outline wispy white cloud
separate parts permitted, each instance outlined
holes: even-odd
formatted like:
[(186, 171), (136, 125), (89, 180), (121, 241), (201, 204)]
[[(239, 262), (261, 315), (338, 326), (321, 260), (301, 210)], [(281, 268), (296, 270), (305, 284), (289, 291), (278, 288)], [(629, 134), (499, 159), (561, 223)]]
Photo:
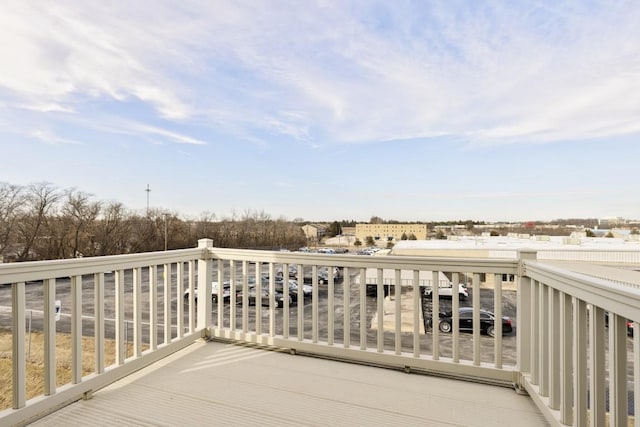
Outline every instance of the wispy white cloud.
[(29, 131), (29, 136), (48, 144), (53, 144), (57, 145), (62, 144), (77, 144), (81, 146), (82, 142), (69, 139), (61, 137), (50, 130), (46, 129), (36, 129), (30, 132)]
[(174, 142), (182, 144), (205, 145), (207, 144), (207, 142), (181, 134), (157, 127), (135, 124), (128, 130), (137, 133), (149, 134), (154, 135), (159, 135), (164, 137)]
[[(24, 1), (8, 3), (0, 19), (3, 65), (0, 71), (0, 86), (11, 93), (15, 104), (41, 112), (62, 111), (75, 114), (105, 98), (126, 104), (135, 100), (150, 107), (159, 116), (170, 121), (203, 123), (210, 119), (210, 127), (244, 138), (262, 141), (261, 131), (317, 146), (325, 142), (360, 143), (446, 136), (466, 141), (469, 147), (511, 143), (552, 142), (640, 133), (640, 31), (640, 6), (636, 1), (577, 3), (542, 2), (527, 4), (472, 2), (454, 6), (449, 2), (410, 3), (364, 2), (261, 2), (258, 19), (254, 2), (192, 3), (154, 2), (151, 14), (142, 7), (65, 1), (46, 4)], [(167, 138), (186, 143), (202, 143), (199, 139), (163, 134)]]
[[(173, 91), (180, 87), (175, 81), (155, 71), (153, 62), (141, 55), (141, 50), (153, 47), (149, 45), (139, 45), (136, 36), (141, 27), (148, 27), (150, 23), (139, 22), (125, 10), (112, 10), (104, 6), (82, 4), (75, 2), (60, 2), (45, 4), (28, 2), (9, 2), (0, 19), (0, 35), (4, 41), (2, 51), (6, 64), (0, 71), (0, 86), (10, 90), (17, 99), (21, 98), (29, 105), (77, 105), (93, 99), (108, 98), (123, 101), (130, 97), (135, 97), (153, 106), (162, 116), (173, 119), (185, 118), (189, 113), (187, 107)], [(60, 107), (66, 111), (74, 107)]]
[(31, 104), (26, 104), (21, 107), (26, 110), (44, 113), (55, 112), (71, 113), (75, 111), (67, 106), (56, 103), (35, 103)]
[[(386, 207), (391, 217), (404, 208), (403, 218), (415, 218), (414, 212), (465, 213), (470, 209), (468, 201), (499, 218), (514, 199), (520, 210), (509, 213), (523, 218), (536, 211), (550, 216), (560, 204), (572, 212), (619, 207), (618, 215), (637, 216), (639, 202), (628, 195), (640, 172), (633, 165), (640, 125), (640, 3), (635, 0), (496, 2), (317, 0), (244, 0), (209, 2), (157, 0), (152, 3), (10, 0), (3, 2), (0, 18), (0, 145), (10, 162), (3, 163), (4, 179), (22, 182), (34, 177), (53, 182), (76, 182), (77, 176), (64, 177), (74, 166), (47, 168), (53, 154), (62, 162), (95, 164), (95, 154), (123, 184), (98, 182), (86, 190), (119, 198), (132, 191), (128, 203), (137, 204), (141, 194), (128, 184), (138, 178), (153, 184), (167, 167), (180, 172), (166, 185), (168, 193), (185, 195), (199, 172), (209, 167), (212, 180), (223, 180), (226, 185), (199, 189), (192, 202), (195, 212), (202, 211), (203, 200), (216, 200), (216, 209), (263, 203), (287, 210), (289, 216), (318, 217), (335, 215), (335, 206), (317, 207), (315, 193), (331, 186), (343, 190), (362, 220), (379, 211), (381, 199), (394, 198)], [(295, 203), (285, 189), (290, 182), (305, 190)], [(627, 153), (615, 162), (597, 162), (611, 152)], [(23, 149), (35, 141), (50, 144), (36, 153)], [(524, 158), (545, 170), (521, 171)], [(584, 164), (599, 164), (592, 172), (585, 172)], [(367, 177), (383, 169), (384, 179)], [(78, 143), (103, 149), (76, 149)], [(140, 152), (154, 161), (139, 162)], [(613, 194), (607, 190), (615, 187), (627, 192)], [(272, 185), (259, 185), (268, 176)], [(140, 144), (155, 144), (148, 151)]]
[(126, 118), (122, 118), (110, 115), (99, 115), (90, 119), (79, 117), (71, 118), (66, 121), (75, 126), (84, 128), (91, 131), (108, 134), (135, 136), (137, 140), (141, 136), (147, 136), (152, 141), (156, 137), (161, 137), (156, 143), (171, 143), (195, 145), (208, 145), (207, 141), (189, 136), (189, 135), (174, 130), (170, 130), (156, 125), (152, 125)]

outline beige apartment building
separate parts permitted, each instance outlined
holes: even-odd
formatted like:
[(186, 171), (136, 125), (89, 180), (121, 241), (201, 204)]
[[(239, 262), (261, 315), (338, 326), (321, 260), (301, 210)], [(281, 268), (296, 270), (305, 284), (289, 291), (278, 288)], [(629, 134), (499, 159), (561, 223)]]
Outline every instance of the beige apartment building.
[(325, 235), (327, 231), (327, 227), (323, 225), (315, 224), (308, 224), (301, 227), (308, 241), (319, 242)]
[(403, 235), (409, 236), (414, 235), (417, 240), (427, 240), (427, 224), (356, 224), (355, 231), (356, 238), (362, 242), (365, 243), (368, 236), (373, 237), (377, 245), (385, 246), (387, 242), (393, 242), (401, 240)]

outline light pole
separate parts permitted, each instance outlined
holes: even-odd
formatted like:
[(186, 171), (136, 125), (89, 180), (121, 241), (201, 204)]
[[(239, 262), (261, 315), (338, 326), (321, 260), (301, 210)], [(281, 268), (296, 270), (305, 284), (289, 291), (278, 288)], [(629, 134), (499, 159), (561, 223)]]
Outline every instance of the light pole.
[(167, 235), (168, 237), (167, 230), (167, 213), (165, 213), (163, 214), (164, 218), (164, 250), (167, 251), (167, 246), (168, 242)]

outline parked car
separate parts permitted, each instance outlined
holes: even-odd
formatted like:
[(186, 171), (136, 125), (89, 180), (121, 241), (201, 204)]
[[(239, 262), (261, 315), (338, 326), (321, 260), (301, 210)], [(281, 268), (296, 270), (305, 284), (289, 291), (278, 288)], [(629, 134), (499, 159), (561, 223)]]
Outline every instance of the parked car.
[[(288, 277), (291, 278), (295, 278), (297, 275), (297, 266), (291, 264), (288, 268)], [(281, 268), (280, 268), (275, 272), (276, 277), (281, 278), (284, 276), (283, 272)]]
[(375, 247), (369, 247), (371, 248), (367, 248), (357, 251), (356, 254), (359, 255), (375, 255), (379, 250), (380, 252), (381, 248)]
[(320, 248), (316, 251), (319, 253), (328, 254), (335, 254), (335, 250), (331, 248)]
[[(222, 291), (223, 295), (223, 300), (226, 304), (230, 301), (231, 295), (231, 286), (230, 282), (224, 282)], [(212, 302), (217, 304), (218, 298), (218, 289), (219, 285), (218, 282), (212, 282)], [(187, 301), (190, 295), (190, 290), (186, 289), (184, 292), (184, 300)], [(197, 303), (198, 290), (196, 287), (194, 294), (195, 294), (195, 300)]]
[[(270, 294), (268, 289), (261, 289), (261, 293), (259, 298), (258, 293), (256, 288), (249, 288), (247, 291), (248, 305), (257, 305), (257, 300), (261, 299), (261, 306), (270, 306)], [(275, 299), (276, 307), (280, 308), (285, 306), (285, 299), (283, 294), (276, 291), (274, 295)], [(239, 305), (242, 303), (244, 294), (243, 291), (237, 292), (236, 301)], [(292, 295), (289, 295), (288, 302), (289, 300), (289, 305), (292, 305), (294, 301)]]
[[(367, 283), (366, 286), (366, 295), (372, 297), (377, 297), (378, 287), (378, 285), (374, 283)], [(383, 296), (386, 297), (390, 294), (392, 285), (385, 284), (384, 286), (383, 284)]]
[[(328, 278), (324, 272), (318, 271), (317, 278), (317, 282), (319, 285), (323, 285), (328, 283)], [(305, 284), (309, 284), (313, 283), (313, 277), (310, 272), (307, 274), (305, 274), (304, 279), (303, 278)]]
[[(290, 279), (287, 281), (289, 288), (289, 295), (293, 296), (295, 302), (297, 302), (298, 296), (301, 291), (304, 299), (311, 297), (313, 291), (313, 287), (304, 283), (301, 288), (296, 280)], [(284, 282), (281, 280), (276, 280), (275, 285), (275, 289), (277, 292), (284, 293)]]
[[(317, 281), (319, 285), (328, 284), (330, 272), (328, 267), (324, 266), (317, 269)], [(343, 280), (342, 272), (338, 267), (334, 267), (332, 272), (335, 283), (339, 283)], [(304, 278), (304, 283), (309, 284), (313, 283), (313, 277), (311, 271), (305, 271)]]
[[(495, 314), (486, 310), (480, 309), (480, 327), (481, 333), (494, 337), (495, 335)], [(459, 331), (473, 331), (473, 307), (459, 307)], [(439, 317), (439, 330), (444, 333), (449, 333), (452, 331), (453, 321), (453, 312), (449, 311), (450, 312), (441, 313)], [(510, 333), (513, 331), (511, 319), (505, 316), (506, 317), (502, 317), (502, 330), (503, 334)]]
[[(297, 284), (295, 285), (289, 283), (288, 295), (292, 304), (297, 304), (298, 300), (298, 289)], [(275, 283), (275, 287), (274, 289), (277, 294), (282, 294), (284, 297), (284, 282), (280, 281)], [(302, 298), (304, 299), (304, 294)], [(267, 289), (269, 288), (264, 288)]]
[[(627, 319), (626, 321), (627, 329), (627, 335), (633, 337), (634, 333), (633, 324), (633, 322)], [(609, 319), (609, 313), (607, 312), (605, 312), (605, 326), (608, 327)]]
[[(222, 288), (223, 303), (229, 303), (231, 299), (231, 284), (228, 282), (224, 282)], [(218, 298), (218, 290), (219, 286), (218, 282), (212, 282), (212, 302), (217, 304)]]
[[(306, 299), (307, 298), (312, 296), (313, 288), (311, 285), (306, 284), (302, 284), (301, 288)], [(300, 286), (297, 281), (294, 281), (296, 287), (300, 288)], [(290, 283), (292, 282), (291, 280)]]
[(323, 266), (318, 269), (319, 274), (321, 274), (326, 277), (329, 277), (330, 274), (332, 274), (335, 281), (342, 280), (343, 276), (343, 269), (339, 267), (334, 267), (330, 270), (331, 269), (327, 266)]
[[(449, 286), (440, 286), (438, 292), (440, 298), (452, 298), (454, 286), (453, 285)], [(466, 300), (469, 295), (466, 286), (462, 284), (458, 284), (458, 294), (460, 300)], [(424, 286), (423, 289), (423, 295), (428, 298), (432, 298), (433, 288), (430, 286)]]
[[(287, 279), (289, 286), (290, 292), (298, 292), (299, 285), (297, 280), (293, 279)], [(274, 282), (276, 289), (282, 292), (284, 281), (282, 277), (275, 275)], [(261, 287), (268, 290), (269, 284), (269, 275), (264, 273), (261, 277)], [(311, 295), (313, 288), (310, 286), (305, 284), (302, 286), (305, 297), (307, 297)], [(255, 280), (250, 280), (250, 286), (255, 286)]]

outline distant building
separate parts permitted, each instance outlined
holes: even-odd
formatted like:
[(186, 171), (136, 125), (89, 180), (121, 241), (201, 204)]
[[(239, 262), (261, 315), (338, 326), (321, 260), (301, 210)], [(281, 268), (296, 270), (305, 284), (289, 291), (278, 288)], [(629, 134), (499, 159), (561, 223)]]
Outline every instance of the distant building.
[(604, 218), (598, 219), (598, 227), (601, 228), (612, 228), (622, 224), (625, 222), (623, 218), (619, 217), (608, 217)]
[(517, 258), (517, 251), (526, 249), (538, 251), (538, 260), (571, 261), (589, 261), (594, 263), (611, 264), (636, 264), (640, 270), (640, 242), (621, 230), (616, 230), (617, 237), (585, 237), (584, 233), (576, 233), (571, 236), (534, 236), (526, 237), (522, 235), (510, 237), (499, 236), (457, 237), (453, 239), (445, 240), (407, 241), (399, 242), (393, 247), (392, 255), (415, 256), (494, 258)]
[(419, 240), (427, 240), (427, 224), (356, 224), (355, 231), (356, 238), (362, 242), (366, 242), (367, 237), (371, 236), (376, 242), (384, 242), (384, 246), (388, 242), (392, 242), (401, 240), (404, 234), (407, 238), (412, 235)]
[[(541, 236), (513, 235), (509, 237), (500, 236), (464, 237), (453, 236), (454, 238), (446, 240), (404, 241), (395, 244), (390, 255), (466, 258), (500, 258), (513, 259), (518, 257), (518, 250), (536, 250), (537, 260), (571, 262), (585, 262), (595, 265), (611, 266), (629, 270), (640, 270), (640, 241), (620, 232), (620, 237), (605, 238), (601, 237), (590, 238), (578, 233), (571, 236)], [(497, 279), (501, 280), (506, 289), (515, 289), (515, 275), (482, 274), (479, 275), (480, 287), (494, 287)], [(462, 283), (471, 284), (474, 276), (460, 273), (458, 279)], [(444, 272), (449, 279), (453, 281), (453, 273)]]
[(307, 239), (313, 241), (319, 241), (326, 235), (327, 231), (327, 227), (323, 225), (315, 224), (308, 224), (301, 227)]
[(346, 235), (355, 236), (356, 231), (356, 227), (341, 227), (342, 231), (342, 235)]
[(468, 228), (467, 225), (461, 224), (449, 224), (447, 225), (436, 225), (433, 227), (434, 235), (437, 236), (447, 236), (454, 235), (458, 236), (473, 235), (473, 231)]

